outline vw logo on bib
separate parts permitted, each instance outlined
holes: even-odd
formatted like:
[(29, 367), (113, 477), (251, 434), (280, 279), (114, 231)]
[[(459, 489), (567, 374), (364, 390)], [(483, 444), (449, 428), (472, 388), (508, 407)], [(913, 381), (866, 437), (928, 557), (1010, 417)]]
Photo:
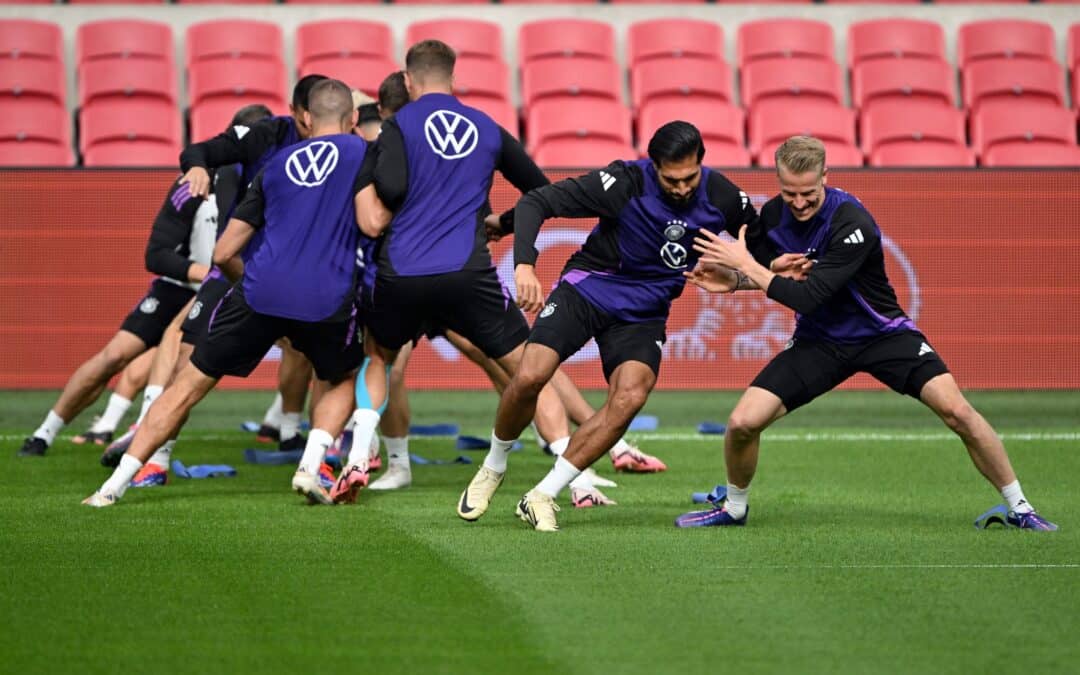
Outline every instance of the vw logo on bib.
[(672, 242), (668, 242), (663, 245), (660, 252), (662, 259), (665, 265), (672, 269), (679, 269), (687, 267), (687, 251), (682, 245)]
[(478, 140), (478, 130), (472, 121), (456, 112), (448, 110), (437, 110), (429, 115), (424, 124), (425, 138), (434, 152), (445, 159), (452, 160), (458, 159), (468, 156), (476, 147)]
[(335, 169), (339, 158), (339, 153), (337, 148), (333, 143), (325, 141), (315, 141), (298, 149), (291, 154), (286, 161), (286, 173), (288, 177), (294, 184), (304, 187), (313, 187), (321, 185)]

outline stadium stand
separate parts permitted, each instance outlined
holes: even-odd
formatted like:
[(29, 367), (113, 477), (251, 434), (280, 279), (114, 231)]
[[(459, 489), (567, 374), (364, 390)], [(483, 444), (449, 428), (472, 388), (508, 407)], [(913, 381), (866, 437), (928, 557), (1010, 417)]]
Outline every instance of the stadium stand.
[(998, 144), (991, 148), (982, 159), (982, 165), (988, 167), (1048, 167), (1052, 166), (1071, 167), (1080, 166), (1080, 148), (1075, 145), (1065, 145), (1053, 143), (1025, 142)]
[(864, 111), (859, 121), (859, 135), (863, 151), (868, 155), (883, 145), (898, 142), (933, 142), (966, 146), (965, 119), (962, 111), (935, 101), (888, 100), (879, 102), (869, 109)]
[(869, 155), (868, 165), (874, 167), (976, 167), (976, 160), (974, 152), (966, 146), (952, 143), (944, 143), (933, 141), (904, 141), (881, 145)]
[(308, 62), (300, 68), (298, 75), (302, 77), (312, 74), (318, 74), (342, 80), (354, 88), (359, 89), (372, 97), (376, 96), (379, 85), (388, 74), (401, 68), (396, 62), (381, 57), (360, 57), (358, 58), (343, 58), (321, 59)]
[(996, 144), (1008, 142), (1044, 143), (1070, 145), (1077, 145), (1076, 121), (1074, 115), (1064, 108), (1037, 101), (1016, 101), (1003, 100), (984, 103), (970, 118), (971, 145), (980, 157)]
[(40, 59), (64, 63), (64, 51), (63, 36), (59, 26), (55, 23), (26, 19), (7, 19), (0, 21), (0, 57), (14, 59)]
[(867, 108), (873, 103), (899, 99), (912, 101), (925, 100), (935, 101), (943, 105), (955, 106), (955, 70), (945, 62), (925, 59), (878, 59), (861, 62), (851, 69), (851, 89), (853, 106), (859, 109)]
[(0, 97), (27, 98), (42, 98), (51, 100), (62, 105), (66, 102), (65, 67), (59, 62), (50, 60), (18, 58), (20, 59), (0, 59)]
[(81, 65), (78, 70), (78, 101), (81, 108), (103, 98), (142, 99), (158, 99), (175, 106), (177, 102), (177, 89), (175, 79), (175, 69), (171, 62), (147, 59), (109, 59), (91, 61)]
[(802, 99), (797, 106), (787, 99), (778, 98), (763, 101), (750, 110), (748, 118), (748, 133), (749, 149), (759, 164), (766, 165), (766, 161), (771, 163), (773, 150), (786, 138), (798, 134), (813, 135), (825, 142), (830, 152), (837, 150), (847, 159), (851, 159), (856, 153), (862, 156), (855, 147), (855, 112), (825, 99)]
[(186, 37), (187, 58), (186, 63), (189, 68), (194, 64), (201, 61), (227, 59), (256, 59), (283, 62), (282, 30), (277, 24), (261, 21), (230, 19), (197, 22), (188, 27)]
[(510, 78), (509, 68), (500, 60), (468, 58), (462, 58), (456, 63), (454, 75), (454, 91), (457, 96), (473, 99), (484, 98), (490, 98), (505, 102), (511, 101)]
[(0, 166), (70, 166), (74, 161), (71, 145), (69, 117), (65, 108), (54, 101), (46, 99), (25, 99), (19, 100), (4, 98), (4, 114), (0, 116)]
[(549, 58), (591, 58), (615, 62), (615, 38), (613, 26), (601, 21), (578, 19), (553, 19), (525, 23), (520, 28), (518, 38), (519, 68), (523, 68), (532, 61)]
[(766, 59), (751, 61), (741, 68), (741, 97), (744, 105), (752, 107), (767, 98), (801, 99), (820, 98), (842, 104), (844, 100), (844, 84), (839, 66), (830, 59), (795, 57), (782, 59)]
[(567, 59), (545, 59), (527, 63), (521, 71), (523, 106), (527, 114), (528, 108), (538, 101), (553, 98), (577, 98), (622, 101), (621, 71), (614, 62), (592, 59), (571, 58)]
[(745, 116), (742, 110), (722, 101), (692, 98), (684, 100), (674, 99), (652, 100), (641, 109), (637, 122), (638, 151), (641, 156), (646, 156), (648, 142), (654, 132), (662, 125), (674, 119), (682, 119), (693, 124), (699, 128), (706, 146), (706, 160), (710, 165), (740, 167), (750, 166), (751, 157), (745, 146)]
[(827, 23), (821, 21), (800, 19), (765, 19), (744, 23), (739, 26), (737, 33), (737, 63), (740, 68), (753, 61), (762, 59), (789, 58), (815, 58), (829, 60), (834, 60), (834, 39), (832, 27)]
[(487, 97), (475, 97), (463, 95), (458, 98), (464, 104), (481, 110), (490, 116), (497, 123), (514, 136), (520, 138), (518, 114), (515, 108), (509, 102)]
[(1058, 62), (1037, 60), (994, 59), (975, 62), (964, 69), (962, 77), (962, 98), (966, 109), (975, 110), (985, 101), (1001, 98), (1016, 100), (1042, 100), (1063, 107), (1065, 100), (1064, 75)]
[(558, 168), (562, 167), (585, 168), (594, 168), (604, 166), (616, 159), (635, 159), (637, 154), (633, 147), (627, 144), (607, 139), (584, 138), (554, 140), (546, 143), (534, 153), (534, 159), (541, 168)]
[(158, 145), (173, 152), (173, 157), (162, 166), (173, 166), (180, 151), (182, 134), (179, 116), (175, 105), (166, 101), (149, 99), (133, 100), (119, 100), (111, 99), (96, 102), (80, 111), (79, 146), (87, 165), (129, 165), (123, 154), (124, 149), (135, 149), (147, 156), (157, 156), (154, 150)]
[(724, 61), (724, 36), (722, 27), (718, 24), (707, 21), (687, 19), (660, 19), (635, 22), (630, 25), (627, 32), (628, 66), (632, 69), (642, 62), (652, 59), (662, 59), (681, 58), (720, 62)]
[(359, 20), (339, 19), (304, 23), (297, 28), (295, 38), (295, 58), (298, 70), (324, 59), (348, 59), (353, 58), (392, 61), (394, 50), (393, 37), (389, 26), (385, 23)]
[(848, 65), (853, 68), (862, 62), (879, 59), (926, 59), (946, 62), (945, 32), (940, 25), (932, 21), (898, 18), (868, 20), (856, 22), (849, 26), (847, 43)]
[(1033, 59), (1055, 61), (1057, 52), (1052, 26), (1043, 22), (1012, 19), (994, 19), (990, 20), (971, 22), (960, 26), (957, 35), (957, 61), (960, 68), (965, 69), (974, 62), (989, 59)]
[(707, 99), (731, 103), (733, 99), (731, 67), (725, 62), (682, 58), (666, 58), (646, 61), (635, 66), (631, 73), (631, 92), (634, 109), (638, 110), (651, 101), (674, 99), (684, 100), (695, 99)]
[(619, 102), (599, 99), (559, 99), (538, 100), (530, 109), (526, 121), (526, 141), (532, 153), (550, 141), (558, 138), (603, 139), (620, 143), (628, 146), (632, 145), (631, 121), (628, 109)]
[(104, 20), (85, 23), (78, 28), (76, 35), (76, 63), (81, 65), (89, 61), (101, 59), (141, 59), (158, 60), (169, 64), (171, 69), (173, 62), (174, 45), (171, 26), (160, 22), (129, 19), (122, 20)]
[(495, 60), (502, 60), (503, 53), (502, 28), (497, 24), (489, 21), (462, 19), (444, 19), (429, 21), (421, 21), (410, 24), (406, 32), (406, 44), (412, 44), (427, 39), (438, 39), (448, 44), (455, 49), (459, 57), (478, 58), (487, 58)]
[(228, 67), (223, 67), (219, 61), (201, 61), (193, 64), (189, 71), (188, 80), (188, 91), (189, 101), (194, 107), (207, 99), (218, 97), (254, 97), (264, 101), (270, 101), (275, 105), (285, 105), (286, 75), (284, 67), (280, 62), (240, 59), (228, 62)]

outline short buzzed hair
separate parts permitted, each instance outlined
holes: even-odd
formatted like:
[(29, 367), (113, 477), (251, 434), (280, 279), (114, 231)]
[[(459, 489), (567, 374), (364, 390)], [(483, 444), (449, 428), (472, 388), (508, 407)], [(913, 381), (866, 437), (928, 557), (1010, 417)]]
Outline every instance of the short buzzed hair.
[(413, 45), (408, 51), (406, 57), (406, 70), (410, 76), (418, 80), (423, 81), (432, 77), (439, 80), (450, 80), (453, 74), (456, 58), (454, 50), (447, 44), (438, 40), (424, 40)]
[(308, 95), (308, 110), (311, 114), (313, 127), (315, 123), (334, 123), (345, 122), (348, 127), (354, 109), (351, 89), (341, 81), (332, 79), (325, 79), (316, 83), (311, 89)]
[(775, 161), (778, 171), (781, 164), (793, 174), (801, 174), (811, 171), (817, 171), (818, 175), (823, 174), (825, 167), (825, 146), (819, 139), (809, 136), (792, 136), (780, 145), (775, 152)]
[(308, 102), (311, 89), (319, 82), (327, 79), (326, 76), (319, 74), (311, 74), (303, 77), (296, 83), (293, 91), (292, 102), (292, 107), (297, 108), (308, 109)]
[(378, 104), (382, 113), (386, 116), (392, 115), (409, 102), (409, 93), (405, 84), (403, 71), (395, 71), (386, 77), (379, 86), (378, 93)]

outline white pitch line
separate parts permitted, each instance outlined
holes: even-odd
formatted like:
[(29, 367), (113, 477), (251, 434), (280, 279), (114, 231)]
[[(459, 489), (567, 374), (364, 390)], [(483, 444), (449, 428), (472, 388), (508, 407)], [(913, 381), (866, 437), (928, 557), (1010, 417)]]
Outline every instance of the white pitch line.
[(999, 564), (989, 563), (924, 564), (920, 563), (904, 564), (870, 564), (773, 565), (751, 565), (747, 566), (731, 565), (710, 565), (710, 569), (737, 570), (807, 570), (830, 569), (842, 570), (859, 569), (1075, 569), (1080, 568), (1080, 564), (1076, 563), (1053, 564), (1023, 563), (1014, 564), (1004, 563)]

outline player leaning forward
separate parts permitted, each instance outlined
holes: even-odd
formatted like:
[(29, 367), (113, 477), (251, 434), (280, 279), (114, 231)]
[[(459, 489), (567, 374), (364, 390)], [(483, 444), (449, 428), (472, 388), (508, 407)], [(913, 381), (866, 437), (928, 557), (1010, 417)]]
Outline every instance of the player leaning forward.
[(606, 168), (531, 191), (518, 202), (514, 212), (514, 257), (518, 301), (528, 312), (541, 307), (542, 292), (533, 267), (538, 255), (534, 245), (542, 222), (553, 217), (599, 217), (599, 223), (580, 250), (571, 257), (558, 284), (535, 321), (520, 366), (501, 397), (488, 457), (459, 500), (457, 512), (465, 520), (476, 520), (487, 510), (492, 496), (504, 477), (510, 447), (532, 418), (538, 394), (561, 364), (595, 337), (609, 388), (606, 403), (571, 436), (568, 448), (547, 477), (520, 500), (516, 513), (538, 530), (557, 530), (554, 497), (621, 437), (657, 381), (670, 305), (685, 286), (684, 272), (698, 259), (691, 245), (699, 231), (734, 233), (756, 215), (745, 194), (720, 174), (701, 165), (705, 150), (699, 131), (687, 122), (671, 122), (658, 129), (648, 144), (649, 159), (628, 162), (616, 161)]
[[(215, 248), (214, 262), (225, 269), (250, 241), (242, 276), (217, 307), (206, 333), (199, 339), (189, 363), (152, 406), (113, 475), (84, 504), (107, 507), (121, 497), (132, 476), (161, 443), (177, 431), (191, 410), (225, 375), (248, 376), (274, 342), (284, 336), (312, 362), (322, 394), (314, 411), (309, 446), (337, 436), (353, 408), (353, 375), (363, 359), (355, 306), (356, 256), (360, 239), (354, 205), (357, 180), (367, 150), (365, 141), (349, 133), (356, 121), (349, 87), (336, 80), (322, 80), (311, 89), (306, 119), (312, 130), (311, 138), (274, 153), (250, 187)], [(330, 502), (316, 475), (297, 474), (292, 486), (313, 500)]]
[[(749, 487), (757, 466), (760, 433), (777, 419), (831, 390), (857, 372), (866, 372), (896, 391), (917, 398), (930, 408), (960, 437), (978, 471), (1000, 491), (1009, 509), (1005, 519), (1010, 526), (1038, 530), (1056, 530), (1056, 526), (1040, 517), (1025, 499), (1002, 442), (986, 420), (967, 402), (945, 364), (900, 307), (886, 275), (880, 230), (867, 210), (852, 195), (825, 185), (825, 148), (819, 140), (798, 135), (787, 140), (775, 153), (781, 193), (762, 207), (759, 225), (740, 233), (738, 242), (726, 242), (706, 233), (694, 243), (705, 261), (726, 267), (697, 268), (691, 280), (710, 291), (731, 290), (734, 274), (743, 275), (772, 299), (798, 312), (794, 339), (755, 378), (730, 415), (724, 451), (728, 477), (726, 500), (712, 509), (684, 514), (675, 521), (681, 527), (745, 525)], [(802, 252), (814, 262), (804, 282), (778, 278), (763, 265), (779, 252)]]

